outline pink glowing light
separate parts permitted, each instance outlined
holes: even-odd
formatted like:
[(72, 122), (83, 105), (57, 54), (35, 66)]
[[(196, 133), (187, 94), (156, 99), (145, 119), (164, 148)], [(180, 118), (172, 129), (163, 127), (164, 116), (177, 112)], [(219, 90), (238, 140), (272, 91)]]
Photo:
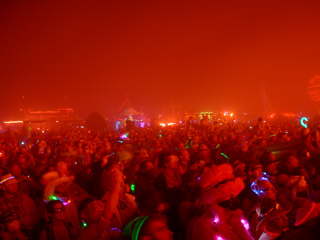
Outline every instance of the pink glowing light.
[(213, 220), (213, 223), (216, 224), (220, 222), (220, 218), (218, 216), (217, 214)]
[(242, 217), (241, 222), (242, 224), (247, 231), (247, 233), (250, 229), (250, 226), (247, 220), (243, 218)]
[(11, 177), (9, 177), (1, 181), (0, 184), (2, 184), (7, 181), (11, 179), (12, 179), (16, 178), (13, 176)]
[(65, 206), (71, 203), (71, 201), (69, 199), (67, 202), (63, 202), (64, 207)]

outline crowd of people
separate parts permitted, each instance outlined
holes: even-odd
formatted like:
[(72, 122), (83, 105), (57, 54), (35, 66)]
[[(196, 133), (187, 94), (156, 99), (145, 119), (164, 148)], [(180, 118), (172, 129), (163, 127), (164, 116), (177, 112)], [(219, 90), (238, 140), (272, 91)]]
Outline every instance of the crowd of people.
[(154, 126), (147, 128), (133, 128), (116, 131), (107, 130), (95, 132), (85, 128), (66, 127), (58, 131), (33, 132), (27, 136), (23, 132), (10, 130), (0, 134), (0, 239), (53, 239), (57, 240), (82, 239), (129, 239), (150, 240), (154, 239), (221, 240), (254, 239), (266, 240), (275, 239), (320, 239), (320, 142), (317, 124), (309, 128), (303, 128), (297, 120), (268, 121), (260, 118), (251, 124), (243, 122), (210, 122), (204, 119), (198, 124), (188, 121), (186, 125), (178, 125), (167, 127)]

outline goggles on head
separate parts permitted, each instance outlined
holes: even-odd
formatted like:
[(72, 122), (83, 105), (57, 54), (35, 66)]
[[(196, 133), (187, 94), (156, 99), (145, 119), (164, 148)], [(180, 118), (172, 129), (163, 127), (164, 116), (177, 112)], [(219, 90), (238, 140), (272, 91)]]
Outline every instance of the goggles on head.
[(91, 211), (96, 211), (103, 210), (103, 205), (101, 201), (97, 200), (97, 201), (92, 202), (88, 205), (88, 209)]

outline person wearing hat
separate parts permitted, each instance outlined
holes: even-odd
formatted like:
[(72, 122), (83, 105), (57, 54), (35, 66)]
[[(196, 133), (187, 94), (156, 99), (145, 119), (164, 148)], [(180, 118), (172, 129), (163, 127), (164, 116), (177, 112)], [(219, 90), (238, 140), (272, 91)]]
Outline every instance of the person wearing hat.
[(80, 230), (80, 227), (77, 208), (76, 204), (69, 190), (69, 186), (75, 178), (73, 176), (69, 176), (61, 177), (59, 176), (58, 172), (48, 172), (42, 176), (41, 183), (44, 187), (43, 198), (44, 202), (48, 202), (52, 200), (60, 200), (63, 204), (65, 208), (65, 221), (70, 222), (79, 234)]
[(4, 240), (9, 240), (13, 239), (18, 240), (26, 240), (30, 238), (26, 236), (26, 235), (21, 229), (19, 217), (17, 213), (12, 209), (10, 209), (3, 212), (0, 216), (0, 238)]
[(237, 196), (244, 188), (244, 184), (241, 178), (235, 178), (232, 166), (226, 163), (217, 166), (213, 166), (202, 174), (198, 179), (199, 185), (202, 190), (201, 196), (198, 200), (198, 204), (203, 213), (198, 217), (194, 217), (189, 223), (186, 235), (188, 239), (192, 240), (201, 239), (206, 240), (220, 239), (247, 240), (252, 239), (249, 229), (248, 223), (242, 214), (242, 210), (239, 208), (240, 202), (237, 198)]
[(31, 232), (35, 229), (38, 222), (38, 218), (37, 209), (35, 204), (32, 199), (23, 193), (18, 189), (18, 185), (16, 180), (11, 174), (7, 174), (9, 175), (2, 176), (1, 180), (0, 209), (0, 214), (7, 210), (14, 209), (18, 216), (20, 220), (21, 226), (24, 229), (26, 229)]

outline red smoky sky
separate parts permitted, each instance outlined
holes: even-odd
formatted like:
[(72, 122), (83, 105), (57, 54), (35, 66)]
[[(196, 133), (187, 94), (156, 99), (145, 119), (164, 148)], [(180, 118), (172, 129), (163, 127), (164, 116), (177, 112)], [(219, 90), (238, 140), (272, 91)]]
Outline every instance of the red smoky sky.
[(181, 1), (167, 0), (108, 0), (102, 1), (76, 0), (35, 1), (1, 0), (0, 5), (0, 43), (1, 115), (7, 115), (21, 108), (45, 110), (67, 107), (73, 108), (79, 116), (87, 116), (91, 111), (96, 111), (106, 116), (111, 115), (119, 108), (128, 95), (133, 107), (148, 114), (162, 113), (166, 107), (173, 104), (179, 105), (184, 112), (208, 111), (263, 112), (265, 109), (263, 101), (267, 99), (273, 112), (318, 112), (319, 105), (310, 99), (307, 89), (309, 80), (320, 73), (320, 1), (238, 0)]

